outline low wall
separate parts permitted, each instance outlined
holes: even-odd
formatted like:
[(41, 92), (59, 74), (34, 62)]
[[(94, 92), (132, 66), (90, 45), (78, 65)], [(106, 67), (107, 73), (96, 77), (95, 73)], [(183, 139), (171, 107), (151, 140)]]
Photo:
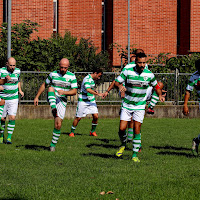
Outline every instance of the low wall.
[[(199, 110), (199, 106), (197, 105), (188, 106), (190, 111), (189, 116), (185, 117), (182, 112), (183, 106), (165, 105), (157, 105), (154, 109), (155, 113), (154, 115), (150, 115), (146, 114), (145, 117), (150, 118), (198, 118), (200, 117)], [(32, 105), (19, 105), (19, 107), (17, 115), (17, 119), (34, 119), (39, 118), (48, 119), (52, 119), (52, 117), (51, 110), (49, 105), (40, 105), (36, 107)], [(119, 117), (119, 113), (120, 105), (99, 105), (98, 107), (99, 113), (99, 117), (102, 118), (115, 118)], [(69, 119), (73, 119), (75, 115), (76, 109), (76, 105), (69, 105), (66, 110), (65, 117), (65, 118)]]

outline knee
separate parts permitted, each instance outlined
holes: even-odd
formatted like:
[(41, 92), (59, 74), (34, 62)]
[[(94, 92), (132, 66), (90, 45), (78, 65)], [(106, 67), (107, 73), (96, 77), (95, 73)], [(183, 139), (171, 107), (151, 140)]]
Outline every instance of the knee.
[(9, 120), (15, 120), (15, 116), (9, 116)]
[(55, 126), (56, 129), (59, 130), (61, 129), (61, 123), (56, 123)]
[(54, 92), (55, 91), (53, 87), (49, 87), (48, 90), (48, 92)]

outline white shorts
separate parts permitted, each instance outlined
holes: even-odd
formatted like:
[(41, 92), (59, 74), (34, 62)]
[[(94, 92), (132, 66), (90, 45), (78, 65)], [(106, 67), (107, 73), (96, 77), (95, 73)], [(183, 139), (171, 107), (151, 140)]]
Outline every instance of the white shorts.
[(130, 120), (133, 119), (133, 121), (137, 121), (138, 122), (143, 123), (144, 116), (145, 114), (145, 110), (128, 110), (124, 108), (121, 109), (120, 120), (128, 121), (132, 121)]
[(5, 103), (3, 112), (2, 117), (5, 118), (6, 118), (7, 115), (11, 115), (16, 116), (18, 107), (18, 99), (15, 99), (11, 100), (5, 100)]
[(86, 102), (88, 103), (80, 101), (79, 101), (77, 105), (76, 113), (76, 117), (81, 117), (79, 118), (86, 117), (86, 115), (90, 114), (94, 114), (98, 113), (98, 109), (96, 103)]
[(63, 100), (58, 97), (56, 97), (56, 103), (57, 113), (58, 117), (61, 117), (59, 118), (64, 119), (66, 110), (67, 103), (63, 101)]
[(153, 88), (154, 87), (150, 86), (147, 88), (146, 97), (147, 95), (147, 100), (150, 100), (152, 95)]

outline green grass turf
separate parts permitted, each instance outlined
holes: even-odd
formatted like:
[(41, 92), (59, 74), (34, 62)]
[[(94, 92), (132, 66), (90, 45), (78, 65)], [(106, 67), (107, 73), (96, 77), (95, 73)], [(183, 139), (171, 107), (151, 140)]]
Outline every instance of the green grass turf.
[[(151, 199), (156, 200), (172, 200), (199, 199), (200, 159), (192, 156), (191, 149), (191, 145), (193, 137), (197, 136), (200, 131), (200, 119), (153, 119), (147, 118), (142, 126), (142, 151), (139, 155), (141, 163), (135, 163), (131, 160), (132, 150), (132, 145), (129, 143), (122, 159), (118, 159), (114, 156), (120, 144), (118, 134), (119, 119), (99, 119), (97, 130), (98, 138), (89, 136), (89, 132), (91, 128), (91, 119), (82, 119), (79, 124), (75, 132), (77, 133), (75, 139), (68, 136), (72, 124), (72, 120), (64, 120), (63, 125), (61, 130), (62, 134), (56, 147), (56, 152), (49, 152), (47, 148), (50, 144), (52, 136), (53, 124), (53, 120), (45, 120), (41, 119), (33, 120), (17, 120), (15, 130), (12, 139), (13, 145), (0, 144), (0, 199), (13, 199), (17, 200), (40, 199), (93, 200), (147, 200)], [(113, 194), (100, 195), (101, 191), (112, 191)]]

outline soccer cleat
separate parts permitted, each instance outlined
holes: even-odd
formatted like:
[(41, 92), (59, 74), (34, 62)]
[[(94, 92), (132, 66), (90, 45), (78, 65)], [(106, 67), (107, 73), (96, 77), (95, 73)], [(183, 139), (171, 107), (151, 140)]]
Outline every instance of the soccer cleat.
[(121, 157), (125, 149), (125, 146), (121, 146), (120, 148), (119, 146), (119, 149), (116, 153), (117, 158), (118, 157)]
[(0, 144), (3, 144), (4, 140), (4, 138), (2, 137), (0, 137)]
[(132, 160), (135, 162), (140, 162), (139, 158), (137, 157), (132, 157)]
[(50, 150), (51, 152), (55, 152), (55, 147), (51, 146), (50, 145)]
[(96, 132), (90, 132), (90, 136), (94, 136), (97, 137), (97, 136)]
[(194, 156), (198, 156), (198, 149), (199, 143), (198, 138), (194, 138), (192, 141), (192, 152)]
[(58, 117), (57, 113), (57, 109), (55, 108), (53, 109), (52, 110), (52, 114), (54, 117), (54, 118)]
[(147, 110), (147, 114), (152, 114), (153, 115), (154, 114), (154, 110), (149, 107)]
[(75, 137), (73, 132), (69, 134), (69, 137)]
[(139, 151), (140, 153), (142, 149), (142, 145), (141, 147), (140, 145), (138, 153)]
[(9, 137), (7, 140), (7, 144), (12, 144), (11, 139)]

